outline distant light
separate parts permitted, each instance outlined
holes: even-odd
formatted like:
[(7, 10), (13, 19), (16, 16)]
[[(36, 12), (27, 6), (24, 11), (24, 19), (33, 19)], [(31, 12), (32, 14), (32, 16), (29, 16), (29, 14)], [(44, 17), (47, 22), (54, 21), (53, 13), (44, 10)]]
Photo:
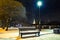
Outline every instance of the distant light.
[(33, 21), (33, 24), (35, 24), (35, 18)]
[(42, 2), (40, 1), (38, 1), (37, 4), (37, 6), (40, 6), (38, 7), (42, 6)]

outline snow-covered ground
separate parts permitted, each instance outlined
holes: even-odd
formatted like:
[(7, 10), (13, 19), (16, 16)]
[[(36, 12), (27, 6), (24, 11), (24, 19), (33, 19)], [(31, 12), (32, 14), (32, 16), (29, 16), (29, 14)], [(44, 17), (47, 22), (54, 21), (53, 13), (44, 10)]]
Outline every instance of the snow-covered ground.
[[(9, 29), (8, 31), (4, 31), (4, 30), (0, 28), (0, 40), (19, 40), (17, 39), (22, 40), (60, 40), (60, 34), (55, 34), (54, 35), (53, 30), (49, 29), (42, 29), (42, 30), (39, 37), (35, 37), (25, 38), (21, 38), (19, 37), (18, 39), (19, 34), (19, 30), (17, 29), (18, 30), (13, 29), (15, 30)], [(32, 35), (33, 35), (33, 34), (32, 33)]]

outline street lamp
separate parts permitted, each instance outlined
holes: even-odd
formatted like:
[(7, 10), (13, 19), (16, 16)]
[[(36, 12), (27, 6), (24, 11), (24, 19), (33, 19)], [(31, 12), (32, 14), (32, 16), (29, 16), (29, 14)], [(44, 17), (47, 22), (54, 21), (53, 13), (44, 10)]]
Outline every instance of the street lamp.
[(37, 5), (39, 8), (39, 18), (38, 22), (39, 26), (38, 24), (39, 31), (38, 36), (40, 36), (40, 32), (41, 28), (40, 26), (41, 22), (40, 15), (40, 7), (42, 6), (42, 2), (40, 0), (39, 2), (38, 0)]
[[(39, 2), (38, 0), (37, 5), (39, 8), (39, 19), (40, 19), (40, 7), (42, 6), (42, 2), (40, 0)], [(39, 25), (40, 23), (41, 20), (39, 20)]]
[(37, 5), (39, 8), (42, 6), (42, 2), (40, 1), (39, 2), (38, 0)]

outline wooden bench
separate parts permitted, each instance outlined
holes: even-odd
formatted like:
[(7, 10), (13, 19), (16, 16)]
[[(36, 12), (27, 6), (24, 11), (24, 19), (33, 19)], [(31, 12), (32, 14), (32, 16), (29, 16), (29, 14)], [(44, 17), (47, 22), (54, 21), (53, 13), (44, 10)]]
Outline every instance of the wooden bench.
[[(19, 34), (21, 37), (22, 39), (22, 35), (34, 34), (37, 34), (39, 36), (40, 36), (40, 32), (38, 28), (37, 30), (36, 27), (23, 27), (19, 28)], [(37, 35), (35, 35), (35, 36), (36, 36)]]
[(60, 34), (60, 28), (54, 28), (53, 31), (55, 34)]

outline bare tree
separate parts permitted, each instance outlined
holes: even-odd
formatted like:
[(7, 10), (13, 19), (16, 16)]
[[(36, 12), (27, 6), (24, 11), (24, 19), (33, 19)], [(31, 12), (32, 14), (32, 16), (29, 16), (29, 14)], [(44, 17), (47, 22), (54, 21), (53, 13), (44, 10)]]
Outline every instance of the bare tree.
[(17, 22), (19, 19), (20, 23), (21, 21), (26, 19), (26, 11), (24, 6), (19, 2), (12, 0), (0, 0), (0, 20), (2, 20), (3, 24), (3, 30), (6, 26), (7, 27), (6, 31), (7, 29), (8, 31), (8, 26), (11, 20), (9, 20), (15, 18)]

